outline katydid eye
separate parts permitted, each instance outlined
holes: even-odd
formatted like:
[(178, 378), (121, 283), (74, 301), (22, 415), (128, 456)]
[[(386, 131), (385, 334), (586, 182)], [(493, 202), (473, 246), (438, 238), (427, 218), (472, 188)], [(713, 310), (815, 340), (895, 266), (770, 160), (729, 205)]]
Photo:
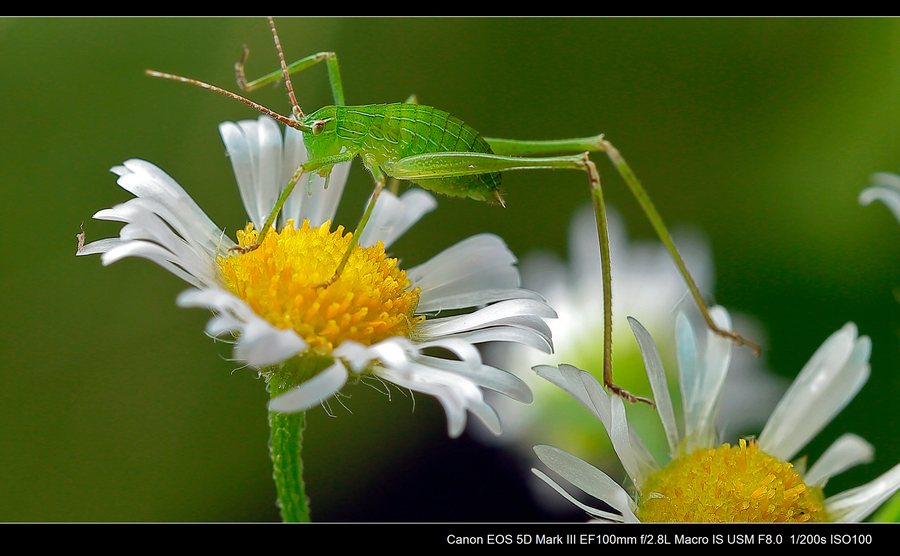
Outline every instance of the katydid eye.
[(324, 130), (325, 126), (325, 122), (322, 120), (316, 120), (312, 125), (312, 131), (313, 135), (317, 135), (321, 134)]

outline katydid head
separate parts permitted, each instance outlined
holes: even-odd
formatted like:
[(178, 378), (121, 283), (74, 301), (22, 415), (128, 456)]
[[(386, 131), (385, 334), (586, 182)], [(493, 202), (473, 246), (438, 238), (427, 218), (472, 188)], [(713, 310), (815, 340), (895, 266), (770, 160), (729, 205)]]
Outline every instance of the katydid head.
[(304, 129), (303, 138), (309, 159), (314, 160), (339, 154), (342, 148), (337, 134), (336, 115), (336, 106), (326, 106), (303, 118), (300, 123), (308, 129)]

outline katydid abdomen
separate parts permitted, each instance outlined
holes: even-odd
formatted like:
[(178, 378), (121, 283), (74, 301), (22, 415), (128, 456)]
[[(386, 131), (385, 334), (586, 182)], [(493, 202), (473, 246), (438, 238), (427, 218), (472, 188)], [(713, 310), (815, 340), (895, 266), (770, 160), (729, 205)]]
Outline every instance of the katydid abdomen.
[[(304, 133), (304, 140), (311, 160), (339, 153), (343, 150), (350, 152), (356, 151), (364, 160), (368, 157), (389, 176), (394, 176), (391, 169), (395, 162), (416, 155), (445, 152), (476, 153), (493, 154), (490, 146), (476, 130), (446, 112), (428, 106), (400, 103), (357, 106), (327, 106), (306, 117), (303, 122), (314, 127), (318, 121), (325, 125), (320, 133)], [(499, 192), (500, 172), (469, 175), (443, 176), (439, 178), (417, 179), (409, 180), (424, 188), (445, 195), (467, 197), (478, 200), (503, 203)]]

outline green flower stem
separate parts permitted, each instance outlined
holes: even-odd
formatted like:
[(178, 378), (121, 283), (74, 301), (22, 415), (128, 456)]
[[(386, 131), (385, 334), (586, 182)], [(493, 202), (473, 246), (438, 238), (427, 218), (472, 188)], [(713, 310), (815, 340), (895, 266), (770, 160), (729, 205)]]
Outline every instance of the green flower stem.
[(301, 455), (303, 431), (305, 426), (305, 412), (286, 414), (269, 412), (269, 421), (271, 434), (270, 445), (270, 454), (273, 464), (273, 476), (275, 481), (283, 522), (310, 522), (309, 502), (305, 494), (305, 486), (302, 475), (303, 465)]
[[(305, 412), (291, 413), (280, 413), (269, 411), (270, 436), (270, 456), (273, 463), (273, 476), (275, 483), (283, 522), (310, 522), (309, 501), (305, 493), (305, 484), (303, 478), (303, 463), (301, 455), (303, 435), (305, 424)], [(268, 388), (272, 398), (290, 390), (295, 386), (304, 382), (330, 365), (334, 360), (312, 353), (308, 353), (301, 357), (295, 358), (268, 372)]]

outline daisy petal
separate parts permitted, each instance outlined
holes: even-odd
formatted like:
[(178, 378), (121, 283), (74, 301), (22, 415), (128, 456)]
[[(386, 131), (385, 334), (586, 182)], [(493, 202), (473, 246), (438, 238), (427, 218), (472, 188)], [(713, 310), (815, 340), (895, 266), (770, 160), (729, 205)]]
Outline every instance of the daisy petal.
[(239, 334), (234, 351), (235, 358), (244, 361), (257, 368), (264, 368), (286, 360), (307, 348), (307, 343), (292, 330), (278, 329), (254, 313), (246, 303), (226, 291), (215, 289), (206, 289), (202, 290), (190, 289), (179, 295), (175, 303), (182, 307), (205, 307), (216, 313), (207, 328), (207, 332), (214, 336), (227, 332)]
[(313, 184), (310, 196), (308, 185), (308, 176), (303, 176), (288, 199), (294, 208), (283, 210), (285, 220), (292, 218), (298, 226), (304, 220), (309, 220), (311, 226), (319, 226), (327, 221), (333, 221), (338, 206), (349, 174), (351, 163), (347, 162), (334, 166), (327, 181), (328, 187), (326, 188), (326, 179), (317, 174), (313, 174)]
[(673, 404), (669, 393), (664, 369), (658, 349), (653, 339), (644, 327), (635, 319), (627, 317), (639, 345), (656, 405), (668, 442), (670, 454), (677, 454), (680, 442), (680, 438), (675, 417)]
[(257, 230), (261, 229), (274, 205), (285, 183), (281, 183), (282, 163), (282, 141), (280, 128), (274, 120), (267, 116), (261, 116), (256, 120), (244, 120), (236, 122), (223, 122), (219, 127), (220, 134), (225, 145), (235, 174), (242, 200), (250, 218)]
[(428, 304), (431, 299), (451, 296), (487, 288), (518, 288), (521, 282), (518, 270), (513, 266), (517, 260), (500, 238), (492, 234), (479, 234), (462, 241), (440, 253), (425, 263), (407, 270), (407, 276), (415, 287), (421, 288), (421, 303)]
[(759, 438), (760, 448), (769, 454), (783, 461), (788, 461), (849, 403), (866, 381), (870, 372), (868, 361), (871, 350), (871, 341), (865, 336), (857, 338), (857, 327), (852, 323), (848, 323), (840, 330), (831, 335), (814, 354), (801, 371), (773, 412)]
[(473, 371), (470, 365), (464, 362), (422, 355), (417, 355), (414, 360), (426, 366), (446, 370), (468, 378), (481, 387), (488, 388), (506, 395), (511, 398), (529, 404), (533, 402), (533, 394), (527, 384), (513, 374), (503, 370), (486, 365), (480, 365), (479, 369)]
[(427, 336), (443, 335), (469, 331), (489, 326), (508, 325), (513, 326), (517, 325), (542, 331), (549, 337), (551, 333), (548, 327), (539, 319), (556, 317), (556, 313), (546, 304), (532, 299), (513, 299), (490, 305), (471, 313), (450, 317), (431, 319), (420, 325), (421, 332)]
[[(715, 427), (715, 421), (730, 361), (733, 344), (730, 340), (708, 330), (703, 362), (699, 361), (696, 337), (690, 320), (681, 312), (676, 319), (676, 332), (678, 340), (678, 355), (682, 386), (684, 397), (686, 451), (690, 452), (697, 448), (712, 448), (719, 439)], [(709, 309), (710, 316), (718, 327), (726, 331), (731, 331), (731, 320), (724, 308), (716, 306)]]
[(186, 227), (184, 237), (201, 246), (209, 253), (215, 253), (218, 247), (230, 248), (234, 244), (226, 238), (223, 243), (222, 232), (174, 179), (155, 165), (139, 159), (130, 159), (120, 166), (113, 167), (110, 171), (119, 176), (116, 184), (139, 198), (152, 199), (165, 207)]
[(374, 207), (368, 223), (360, 237), (359, 246), (366, 247), (374, 245), (380, 240), (387, 249), (391, 245), (426, 214), (434, 210), (437, 206), (437, 202), (431, 194), (419, 189), (410, 189), (399, 197), (388, 191), (382, 191)]
[(541, 365), (533, 368), (538, 375), (558, 386), (571, 395), (601, 421), (607, 431), (614, 448), (627, 473), (639, 486), (647, 474), (659, 467), (640, 437), (624, 417), (624, 406), (617, 408), (615, 403), (621, 404), (621, 398), (606, 392), (595, 377), (589, 373), (570, 365), (562, 364), (557, 367)]
[(346, 361), (354, 372), (358, 374), (363, 372), (376, 360), (385, 366), (399, 370), (405, 370), (410, 354), (419, 352), (414, 343), (403, 337), (393, 337), (369, 346), (350, 340), (345, 341), (333, 351), (334, 355)]
[(453, 438), (458, 437), (465, 428), (467, 409), (475, 415), (495, 434), (500, 434), (501, 430), (499, 418), (493, 408), (485, 402), (482, 391), (470, 380), (455, 373), (440, 370), (410, 362), (405, 373), (389, 368), (375, 368), (375, 374), (397, 385), (433, 396), (442, 404), (447, 415), (449, 436)]
[(538, 458), (553, 471), (581, 490), (597, 499), (605, 502), (621, 513), (625, 522), (637, 522), (638, 518), (634, 514), (634, 506), (633, 502), (624, 489), (604, 473), (580, 459), (554, 447), (548, 446), (535, 446), (534, 451)]
[[(533, 370), (541, 377), (558, 386), (574, 398), (593, 414), (605, 426), (610, 423), (610, 407), (608, 398), (596, 380), (592, 381), (586, 377), (582, 378), (583, 374), (591, 375), (571, 365), (562, 364), (557, 367), (546, 365), (535, 366)], [(593, 397), (589, 389), (593, 389)]]
[(474, 344), (479, 344), (489, 342), (512, 342), (532, 347), (545, 353), (553, 353), (553, 346), (549, 334), (534, 329), (538, 327), (543, 328), (543, 323), (537, 319), (533, 321), (534, 327), (520, 326), (490, 326), (469, 332), (462, 332), (452, 333), (449, 337), (465, 340)]
[(76, 252), (76, 256), (82, 256), (94, 254), (102, 254), (121, 244), (123, 242), (118, 238), (105, 238), (86, 244), (80, 251)]
[(505, 288), (501, 289), (482, 289), (449, 295), (440, 296), (432, 294), (426, 300), (421, 300), (417, 307), (417, 313), (439, 313), (444, 310), (450, 310), (481, 306), (511, 299), (532, 299), (537, 301), (546, 302), (542, 295), (532, 291), (520, 288)]
[(270, 411), (281, 413), (295, 413), (312, 408), (322, 403), (341, 389), (348, 380), (348, 371), (340, 361), (336, 362), (315, 376), (289, 391), (270, 400), (268, 407)]
[(836, 440), (823, 454), (809, 470), (804, 477), (804, 481), (808, 486), (823, 488), (829, 479), (856, 465), (872, 462), (874, 455), (874, 448), (862, 438), (852, 433), (846, 433)]
[(889, 209), (898, 221), (900, 221), (900, 176), (889, 173), (876, 173), (871, 176), (870, 180), (872, 186), (862, 191), (859, 197), (859, 203), (865, 206), (876, 200), (882, 201)]
[(866, 518), (897, 491), (900, 487), (900, 463), (876, 479), (864, 485), (849, 490), (826, 499), (824, 504), (830, 518), (837, 522), (859, 522)]
[(575, 505), (587, 513), (600, 519), (617, 523), (624, 522), (623, 516), (618, 514), (608, 512), (591, 507), (584, 504), (579, 501), (572, 496), (554, 481), (545, 474), (536, 468), (532, 468), (532, 473), (539, 478), (574, 505)]
[(186, 271), (173, 256), (170, 251), (157, 244), (143, 241), (120, 241), (101, 254), (102, 265), (107, 266), (127, 257), (138, 257), (147, 259), (162, 267), (183, 280), (196, 287), (201, 287), (205, 285), (203, 280), (198, 280), (194, 272)]

